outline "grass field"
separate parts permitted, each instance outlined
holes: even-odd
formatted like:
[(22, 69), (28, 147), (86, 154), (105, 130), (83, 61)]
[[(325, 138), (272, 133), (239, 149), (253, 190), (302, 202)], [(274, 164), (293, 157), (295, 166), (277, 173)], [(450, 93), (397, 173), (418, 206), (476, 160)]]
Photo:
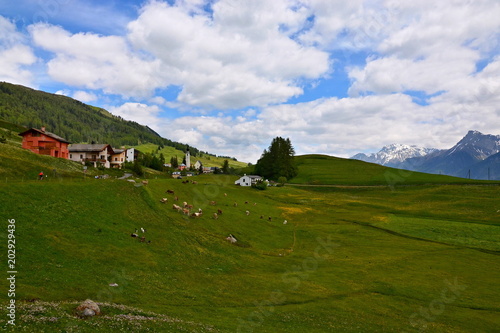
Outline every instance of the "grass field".
[(290, 183), (301, 184), (309, 184), (316, 185), (320, 184), (337, 185), (378, 185), (391, 186), (410, 185), (433, 184), (456, 184), (481, 183), (481, 181), (440, 175), (429, 174), (385, 167), (377, 164), (369, 163), (356, 160), (340, 158), (324, 155), (304, 155), (295, 157), (299, 172), (298, 176), (290, 180)]
[[(179, 164), (182, 163), (183, 157), (186, 155), (183, 151), (175, 149), (174, 147), (166, 146), (158, 151), (158, 146), (153, 144), (145, 144), (133, 147), (144, 153), (149, 153), (154, 152), (159, 154), (161, 153), (164, 155), (166, 163), (169, 163), (171, 158), (177, 156)], [(218, 167), (222, 167), (225, 159), (227, 159), (230, 167), (237, 168), (241, 168), (247, 166), (247, 162), (234, 161), (234, 159), (218, 157), (205, 154), (200, 157), (191, 156), (191, 163), (193, 164), (199, 159), (203, 166), (210, 167), (214, 166)]]
[[(264, 191), (234, 186), (235, 177), (207, 175), (195, 177), (199, 184), (185, 184), (173, 179), (150, 179), (147, 186), (111, 179), (105, 180), (64, 178), (61, 182), (13, 182), (0, 186), (0, 215), (5, 229), (0, 231), (1, 252), (7, 253), (7, 220), (16, 219), (16, 296), (17, 306), (16, 332), (118, 332), (123, 330), (162, 332), (494, 332), (500, 325), (499, 307), (500, 189), (499, 185), (425, 185), (425, 178), (414, 178), (413, 183), (420, 186), (334, 187), (274, 187)], [(294, 181), (308, 183), (320, 180), (327, 184), (340, 183), (340, 173), (351, 174), (357, 164), (344, 171), (332, 167), (332, 176), (322, 173), (302, 174)], [(74, 316), (76, 304), (88, 298), (100, 303), (103, 314), (85, 321)], [(179, 199), (204, 210), (200, 218), (187, 217), (171, 208), (175, 196), (164, 192), (173, 189)], [(354, 185), (375, 184), (384, 180), (366, 171), (357, 173), (361, 180), (343, 178)], [(140, 227), (146, 229), (144, 244), (129, 235)], [(6, 313), (0, 312), (0, 324), (8, 329)], [(239, 240), (232, 245), (225, 239), (230, 233)], [(217, 220), (212, 217), (218, 208), (224, 212)], [(0, 298), (5, 305), (9, 301), (5, 291)], [(162, 197), (168, 198), (168, 204), (159, 203)]]

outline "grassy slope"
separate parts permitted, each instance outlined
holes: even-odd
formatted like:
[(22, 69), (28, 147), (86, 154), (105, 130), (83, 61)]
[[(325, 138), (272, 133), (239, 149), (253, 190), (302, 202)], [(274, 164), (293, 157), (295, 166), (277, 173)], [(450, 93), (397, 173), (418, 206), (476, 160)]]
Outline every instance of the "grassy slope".
[(296, 163), (299, 170), (299, 175), (289, 181), (290, 183), (299, 184), (352, 185), (386, 185), (393, 186), (437, 183), (441, 184), (472, 183), (481, 183), (481, 181), (464, 179), (455, 177), (430, 174), (390, 168), (371, 163), (364, 162), (356, 160), (340, 158), (324, 155), (304, 155), (296, 157)]
[(50, 180), (59, 179), (62, 177), (83, 177), (82, 166), (75, 162), (63, 159), (47, 156), (35, 154), (30, 151), (23, 149), (16, 145), (10, 144), (0, 144), (0, 182), (7, 182), (17, 180), (32, 180), (36, 179), (41, 170)]
[[(76, 324), (83, 331), (112, 332), (124, 327), (137, 331), (145, 330), (202, 332), (211, 328), (223, 332), (331, 332), (417, 332), (424, 328), (420, 311), (433, 311), (426, 323), (427, 331), (492, 331), (499, 326), (498, 252), (481, 251), (483, 231), (468, 225), (490, 227), (487, 249), (498, 249), (499, 186), (428, 186), (395, 188), (272, 188), (263, 192), (232, 185), (235, 177), (219, 176), (201, 176), (198, 185), (185, 184), (173, 179), (151, 180), (147, 187), (137, 187), (125, 181), (109, 180), (92, 180), (57, 183), (27, 182), (0, 187), (0, 215), (3, 219), (16, 218), (17, 253), (19, 277), (17, 281), (17, 300), (39, 298), (44, 301), (67, 303), (33, 306), (23, 302), (23, 310), (35, 317), (18, 318), (18, 331), (74, 331)], [(87, 298), (108, 303), (102, 307), (106, 316), (83, 322), (71, 316), (75, 302)], [(188, 219), (170, 208), (174, 196), (165, 194), (165, 189), (174, 189), (179, 198), (202, 208), (205, 214), (199, 219)], [(456, 280), (462, 287), (455, 296), (448, 291), (448, 303), (438, 303), (448, 282)], [(422, 232), (422, 223), (446, 231), (446, 238), (438, 239)], [(450, 232), (453, 223), (471, 235), (466, 245)], [(141, 226), (147, 229), (146, 236), (151, 244), (140, 243), (129, 234)], [(117, 315), (129, 313), (148, 317), (153, 319), (128, 321)], [(230, 232), (238, 238), (240, 246), (230, 245), (224, 239)], [(218, 207), (225, 212), (217, 221), (211, 215)], [(140, 308), (136, 310), (114, 306), (110, 303)], [(162, 315), (173, 317), (179, 321), (160, 320)], [(159, 203), (160, 197), (169, 197), (167, 205)], [(272, 222), (260, 219), (260, 215), (274, 217)], [(53, 323), (48, 320), (51, 315), (61, 318)], [(119, 283), (119, 288), (108, 287), (113, 282)], [(1, 251), (5, 253), (5, 232)], [(4, 324), (6, 316), (1, 314), (0, 323)], [(216, 206), (208, 205), (211, 200), (218, 201)], [(332, 246), (325, 248), (329, 238)]]
[[(203, 166), (211, 167), (213, 166), (222, 167), (224, 162), (225, 158), (216, 157), (203, 154), (203, 157), (195, 157), (191, 156), (191, 163), (194, 164), (198, 160), (202, 161)], [(157, 153), (161, 153), (164, 155), (166, 163), (170, 162), (171, 157), (177, 156), (179, 163), (182, 163), (183, 158), (186, 154), (182, 151), (169, 146), (166, 146)], [(149, 153), (153, 151), (156, 153), (159, 145), (151, 144), (145, 144), (133, 147), (144, 153)], [(230, 167), (237, 168), (241, 168), (247, 166), (247, 163), (238, 161), (235, 161), (231, 159), (227, 159)]]

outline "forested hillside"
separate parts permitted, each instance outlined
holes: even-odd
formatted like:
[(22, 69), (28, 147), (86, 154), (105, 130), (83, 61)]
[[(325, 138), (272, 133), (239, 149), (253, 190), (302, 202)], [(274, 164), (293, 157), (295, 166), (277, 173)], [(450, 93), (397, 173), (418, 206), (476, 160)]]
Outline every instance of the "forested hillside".
[[(115, 147), (125, 145), (133, 146), (146, 143), (153, 143), (159, 145), (171, 146), (181, 150), (186, 150), (186, 145), (163, 138), (151, 129), (132, 121), (127, 121), (103, 109), (91, 106), (65, 96), (52, 94), (0, 81), (0, 119), (8, 122), (27, 127), (39, 128), (46, 125), (47, 130), (56, 134), (74, 143), (108, 143)], [(190, 147), (191, 154), (196, 156), (198, 152), (196, 148)]]

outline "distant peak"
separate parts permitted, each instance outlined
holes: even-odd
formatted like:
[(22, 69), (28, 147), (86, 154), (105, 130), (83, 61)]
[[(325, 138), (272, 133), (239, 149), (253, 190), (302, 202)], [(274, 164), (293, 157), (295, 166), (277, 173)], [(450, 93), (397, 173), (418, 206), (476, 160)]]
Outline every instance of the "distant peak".
[(466, 136), (479, 135), (483, 135), (482, 133), (476, 130), (469, 130)]

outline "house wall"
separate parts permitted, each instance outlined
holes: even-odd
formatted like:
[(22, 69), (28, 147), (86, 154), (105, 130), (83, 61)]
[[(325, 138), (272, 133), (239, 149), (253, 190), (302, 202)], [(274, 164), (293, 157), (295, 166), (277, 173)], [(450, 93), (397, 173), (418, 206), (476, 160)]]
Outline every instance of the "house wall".
[(127, 161), (127, 151), (123, 151), (122, 153), (112, 155), (111, 160), (111, 165), (114, 167), (121, 168), (122, 164)]
[(247, 186), (251, 186), (251, 181), (250, 177), (246, 176), (244, 176), (242, 177), (236, 181), (235, 182), (236, 185)]
[(126, 150), (126, 161), (129, 162), (134, 162), (134, 158), (135, 150), (134, 148), (130, 148)]
[(83, 163), (88, 162), (93, 162), (95, 167), (97, 167), (97, 163), (99, 163), (103, 164), (106, 168), (110, 168), (110, 163), (108, 160), (108, 156), (111, 156), (108, 153), (107, 149), (104, 150), (99, 152), (72, 152), (70, 153), (70, 157), (69, 159), (74, 161)]
[(29, 132), (23, 136), (22, 148), (31, 150), (32, 152), (43, 155), (48, 155), (54, 157), (63, 158), (67, 159), (69, 155), (68, 143), (61, 142), (55, 139), (40, 133), (36, 132)]

